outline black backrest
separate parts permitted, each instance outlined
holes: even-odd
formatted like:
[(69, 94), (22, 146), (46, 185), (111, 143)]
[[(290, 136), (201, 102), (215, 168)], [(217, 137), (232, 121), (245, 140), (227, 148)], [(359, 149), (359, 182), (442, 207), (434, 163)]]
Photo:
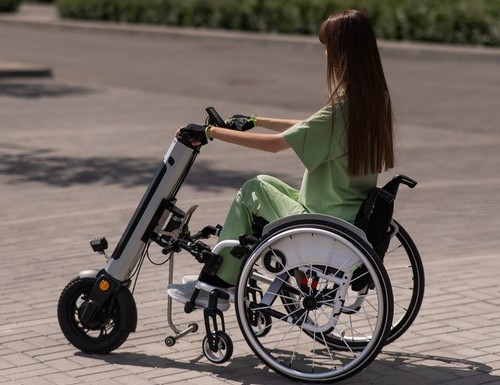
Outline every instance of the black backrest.
[(394, 206), (394, 196), (380, 188), (377, 187), (372, 189), (360, 208), (356, 217), (355, 225), (364, 231), (374, 250), (380, 258), (383, 258), (388, 247), (390, 239), (390, 225), (392, 218)]
[(364, 231), (374, 250), (382, 260), (389, 245), (392, 231), (391, 224), (394, 208), (394, 203), (398, 190), (400, 184), (404, 184), (412, 188), (416, 186), (417, 182), (410, 178), (404, 175), (398, 175), (381, 188), (376, 187), (371, 190), (359, 210), (355, 220), (355, 225)]

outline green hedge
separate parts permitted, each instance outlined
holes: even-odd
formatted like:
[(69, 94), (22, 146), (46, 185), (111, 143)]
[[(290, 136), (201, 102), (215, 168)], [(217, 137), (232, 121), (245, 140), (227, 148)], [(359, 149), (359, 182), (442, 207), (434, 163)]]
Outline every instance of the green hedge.
[(0, 0), (0, 12), (15, 12), (17, 11), (19, 6), (22, 1), (23, 0)]
[(123, 22), (230, 29), (252, 31), (315, 34), (323, 20), (331, 13), (348, 8), (356, 8), (364, 11), (370, 16), (378, 37), (395, 40), (414, 40), (465, 44), (500, 45), (500, 0), (308, 0), (56, 0), (61, 17)]

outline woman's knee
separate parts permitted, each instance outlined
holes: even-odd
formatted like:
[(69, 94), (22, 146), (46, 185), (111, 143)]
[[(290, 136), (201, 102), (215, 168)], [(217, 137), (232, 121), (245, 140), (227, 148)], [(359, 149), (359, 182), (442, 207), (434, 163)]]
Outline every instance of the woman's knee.
[(255, 179), (257, 179), (262, 183), (271, 184), (269, 185), (274, 185), (283, 183), (281, 180), (273, 176), (268, 175), (264, 174), (262, 174), (255, 177)]
[(274, 177), (267, 175), (262, 174), (264, 175), (258, 175), (246, 181), (243, 185), (240, 190), (243, 191), (253, 191), (257, 188), (263, 187), (261, 186), (264, 185), (273, 185), (278, 179)]
[(261, 187), (265, 182), (266, 178), (263, 178), (266, 176), (260, 175), (257, 176), (252, 178), (246, 181), (241, 188), (240, 191), (243, 194), (248, 191), (255, 191), (256, 189), (260, 189)]

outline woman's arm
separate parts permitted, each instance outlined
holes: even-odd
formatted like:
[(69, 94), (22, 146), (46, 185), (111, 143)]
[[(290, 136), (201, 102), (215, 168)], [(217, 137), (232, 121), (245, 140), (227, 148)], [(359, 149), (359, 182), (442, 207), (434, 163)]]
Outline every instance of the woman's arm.
[(266, 128), (278, 132), (282, 132), (301, 121), (297, 120), (287, 119), (279, 119), (262, 117), (258, 116), (256, 119), (256, 126)]
[(217, 139), (226, 142), (250, 148), (275, 153), (289, 148), (288, 143), (282, 134), (267, 134), (253, 133), (246, 131), (237, 131), (213, 126), (207, 129), (207, 137)]

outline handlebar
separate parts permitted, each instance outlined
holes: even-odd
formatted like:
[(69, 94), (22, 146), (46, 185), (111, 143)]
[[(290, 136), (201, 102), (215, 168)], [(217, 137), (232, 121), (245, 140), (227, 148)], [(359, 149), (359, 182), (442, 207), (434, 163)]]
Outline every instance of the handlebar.
[[(214, 107), (208, 107), (204, 110), (206, 110), (208, 116), (207, 120), (207, 124), (214, 125), (219, 127), (228, 128), (225, 122), (219, 114)], [(200, 139), (194, 137), (187, 132), (183, 132), (179, 138), (181, 142), (191, 147), (195, 148), (200, 147), (200, 145), (196, 146), (192, 144)]]
[(214, 107), (207, 107), (206, 110), (207, 113), (209, 118), (208, 123), (216, 126), (225, 128), (226, 124), (224, 120), (223, 120), (215, 109)]

